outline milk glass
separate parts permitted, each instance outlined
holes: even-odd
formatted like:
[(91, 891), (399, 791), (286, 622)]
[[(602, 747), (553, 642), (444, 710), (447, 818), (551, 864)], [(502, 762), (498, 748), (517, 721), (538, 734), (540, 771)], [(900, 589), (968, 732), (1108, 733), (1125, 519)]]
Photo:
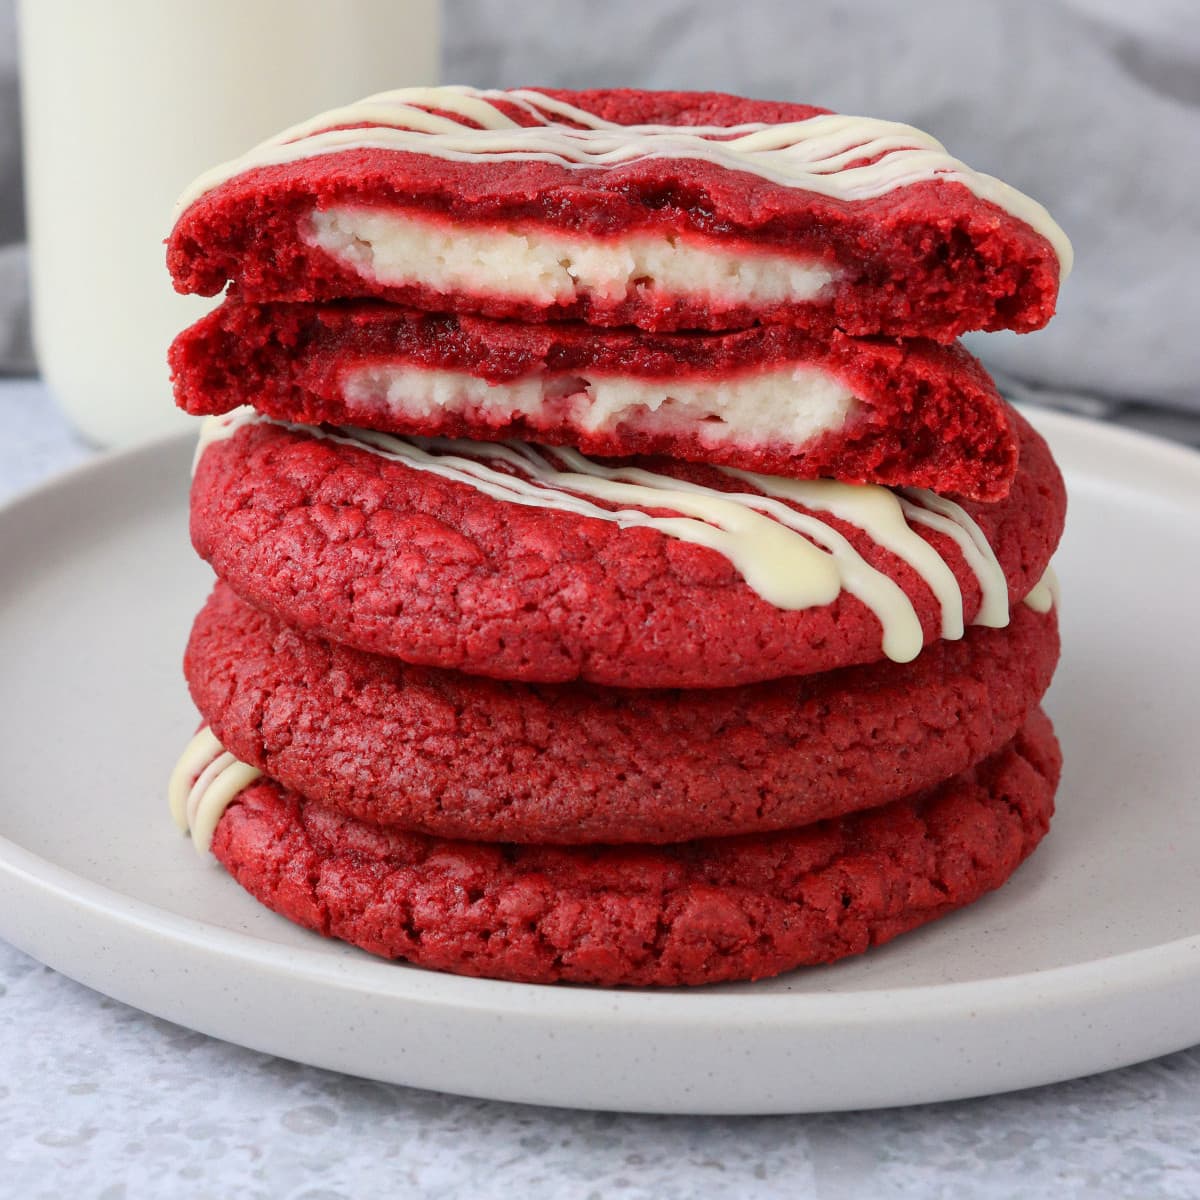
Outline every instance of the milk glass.
[(173, 406), (165, 357), (170, 339), (217, 301), (174, 294), (163, 262), (175, 198), (194, 176), (307, 116), (388, 88), (435, 83), (438, 69), (439, 0), (110, 0), (20, 0), (19, 15), (27, 211), (31, 256), (33, 333), (41, 371), (55, 397), (81, 434), (101, 445), (127, 444), (188, 423)]

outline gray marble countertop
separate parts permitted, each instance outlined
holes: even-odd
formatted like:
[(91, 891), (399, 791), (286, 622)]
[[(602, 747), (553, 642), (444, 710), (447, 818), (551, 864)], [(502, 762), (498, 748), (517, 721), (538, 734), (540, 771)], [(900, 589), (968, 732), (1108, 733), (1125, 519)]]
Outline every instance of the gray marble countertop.
[[(0, 1197), (39, 1198), (228, 1197), (316, 1200), (369, 1197), (569, 1197), (590, 1200), (716, 1196), (835, 1200), (917, 1197), (927, 1200), (1110, 1198), (1195, 1200), (1200, 1194), (1200, 1047), (1143, 1065), (1069, 1083), (994, 1098), (897, 1110), (799, 1117), (721, 1118), (652, 1117), (560, 1111), (457, 1098), (364, 1081), (274, 1059), (185, 1030), (94, 993), (0, 942)], [(0, 499), (90, 456), (34, 382), (0, 383)]]

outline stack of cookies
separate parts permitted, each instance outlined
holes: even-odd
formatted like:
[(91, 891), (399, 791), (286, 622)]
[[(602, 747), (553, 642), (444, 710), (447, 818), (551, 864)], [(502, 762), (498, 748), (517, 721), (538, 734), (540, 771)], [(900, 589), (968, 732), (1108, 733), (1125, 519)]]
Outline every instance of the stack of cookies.
[(167, 257), (178, 290), (226, 297), (170, 350), (178, 404), (205, 416), (191, 498), (191, 538), (219, 579), (192, 632), (184, 667), (203, 724), (171, 779), (175, 817), (252, 895), (285, 917), (378, 954), (446, 971), (525, 981), (663, 986), (760, 977), (857, 953), (970, 902), (1004, 882), (1047, 832), (1059, 770), (1058, 746), (1039, 704), (1059, 655), (1050, 557), (1061, 534), (1066, 496), (1048, 448), (954, 339), (966, 329), (1037, 329), (1051, 317), (1071, 247), (1043, 208), (904, 125), (710, 93), (510, 91), (440, 88), (388, 92), (297, 126), (198, 179), (182, 200)]

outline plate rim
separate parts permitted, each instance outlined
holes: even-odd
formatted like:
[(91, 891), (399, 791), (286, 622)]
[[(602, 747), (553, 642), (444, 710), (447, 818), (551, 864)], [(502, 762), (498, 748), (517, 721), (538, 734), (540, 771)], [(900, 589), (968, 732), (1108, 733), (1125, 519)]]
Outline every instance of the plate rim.
[[(365, 990), (359, 974), (380, 975), (380, 981), (409, 985), (371, 989), (371, 995), (397, 1001), (450, 1003), (459, 1008), (526, 1014), (530, 995), (552, 996), (569, 1007), (568, 1017), (588, 1022), (625, 1021), (631, 1014), (621, 1011), (628, 1003), (650, 1008), (647, 1018), (678, 1020), (678, 1014), (653, 1010), (673, 1007), (683, 997), (704, 1008), (705, 1023), (724, 1026), (730, 1016), (762, 1022), (766, 1014), (747, 1013), (748, 1007), (780, 1007), (783, 1025), (809, 1025), (815, 1014), (795, 1009), (817, 1010), (815, 1016), (853, 1017), (888, 1023), (908, 1017), (895, 1002), (898, 995), (914, 1003), (925, 1020), (940, 1015), (927, 1001), (946, 996), (946, 1011), (1001, 1012), (1028, 1000), (1030, 984), (1036, 985), (1040, 1002), (1073, 1003), (1090, 993), (1094, 974), (1119, 975), (1125, 990), (1140, 990), (1148, 976), (1174, 977), (1181, 968), (1194, 972), (1200, 983), (1200, 934), (1189, 935), (1151, 946), (1065, 965), (990, 978), (844, 992), (805, 992), (727, 993), (701, 988), (612, 988), (531, 984), (462, 976), (381, 960), (324, 958), (249, 934), (210, 925), (201, 919), (176, 914), (87, 879), (0, 835), (0, 871), (53, 892), (59, 899), (85, 903), (92, 915), (112, 918), (130, 929), (141, 928), (183, 946), (221, 954), (258, 968), (285, 970), (316, 984)], [(447, 997), (431, 996), (429, 991), (474, 992), (478, 996)]]

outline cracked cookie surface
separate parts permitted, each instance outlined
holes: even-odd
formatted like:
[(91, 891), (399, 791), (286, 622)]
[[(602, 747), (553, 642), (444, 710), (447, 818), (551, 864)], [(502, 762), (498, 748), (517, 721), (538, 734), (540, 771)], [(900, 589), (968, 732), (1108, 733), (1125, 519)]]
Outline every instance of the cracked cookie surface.
[[(830, 605), (781, 610), (755, 593), (722, 553), (645, 528), (493, 499), (476, 489), (342, 443), (268, 423), (244, 427), (202, 452), (191, 491), (191, 534), (196, 549), (240, 596), (301, 629), (348, 645), (425, 665), (526, 682), (588, 682), (632, 687), (719, 687), (820, 672), (883, 658), (880, 622), (864, 603), (845, 590)], [(990, 504), (962, 501), (997, 556), (1015, 605), (1038, 583), (1061, 534), (1066, 502), (1061, 477), (1042, 438), (1014, 411), (1010, 415), (1022, 447), (1017, 474), (1007, 499)], [(895, 581), (910, 599), (927, 645), (941, 636), (941, 609), (928, 585), (912, 568), (845, 521), (823, 516), (873, 566)], [(943, 534), (918, 525), (916, 532), (937, 550), (957, 579), (968, 624), (981, 606), (981, 588), (957, 545)], [(645, 462), (662, 473), (725, 490), (743, 486), (711, 467), (653, 458)]]
[(1047, 687), (1058, 655), (1057, 619), (1019, 604), (1007, 629), (974, 628), (959, 642), (937, 641), (910, 664), (879, 663), (816, 676), (732, 688), (683, 691), (612, 689), (583, 684), (527, 685), (470, 677), (359, 652), (297, 632), (218, 585), (195, 622), (184, 663), (192, 697), (208, 725), (231, 753), (292, 789), (359, 818), (446, 837), (519, 842), (660, 842), (788, 828), (876, 805), (932, 786), (990, 755), (1014, 736)]
[(353, 943), (372, 953), (443, 971), (529, 982), (670, 986), (758, 978), (855, 954), (972, 902), (1005, 882), (1047, 832), (1061, 761), (1050, 723), (1039, 710), (1009, 745), (970, 770), (918, 797), (791, 831), (653, 847), (550, 847), (451, 841), (372, 826), (265, 781), (252, 785), (228, 808), (217, 827), (212, 850), (238, 882), (266, 906), (309, 929)]

